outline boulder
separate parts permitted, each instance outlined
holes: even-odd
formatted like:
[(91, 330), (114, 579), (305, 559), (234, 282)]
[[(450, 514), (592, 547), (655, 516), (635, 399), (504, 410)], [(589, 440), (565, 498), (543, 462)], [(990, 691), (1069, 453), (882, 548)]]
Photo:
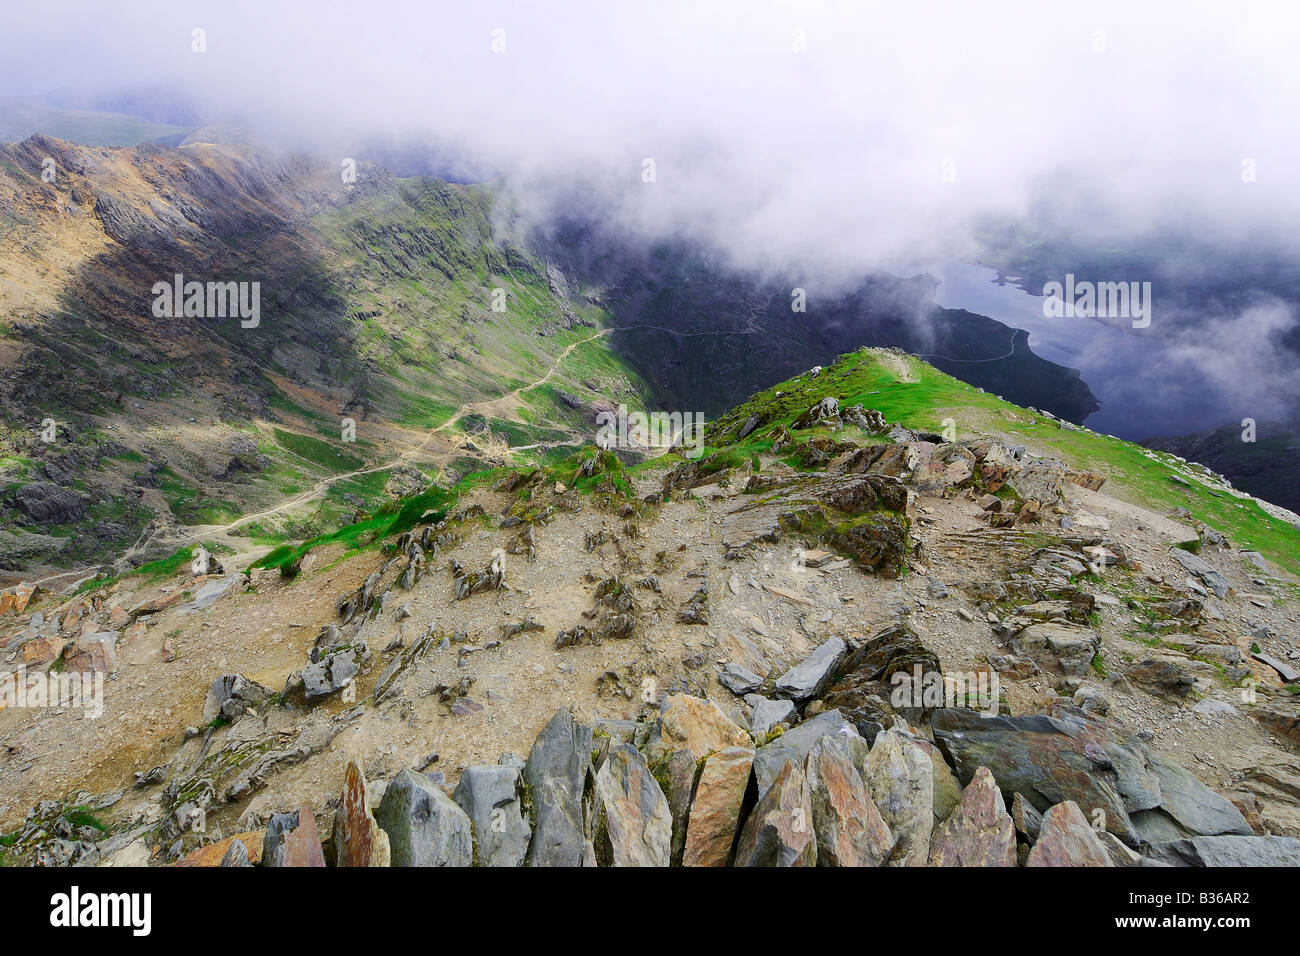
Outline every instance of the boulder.
[(737, 846), (735, 858), (735, 866), (782, 867), (815, 866), (817, 859), (817, 846), (809, 790), (804, 775), (793, 760), (785, 763), (744, 824)]
[(214, 575), (224, 574), (224, 569), (218, 559), (201, 544), (194, 550), (194, 557), (191, 563), (191, 574), (195, 576)]
[(929, 457), (919, 462), (914, 474), (914, 480), (919, 491), (931, 494), (939, 494), (949, 487), (957, 487), (964, 484), (972, 477), (976, 464), (974, 455), (962, 445), (955, 443), (944, 443), (933, 449)]
[(1100, 646), (1100, 636), (1093, 630), (1063, 621), (1046, 621), (1025, 627), (1008, 644), (1013, 654), (1029, 658), (1046, 670), (1077, 677), (1086, 675)]
[(1188, 835), (1249, 834), (1249, 826), (1236, 807), (1180, 766), (1153, 753), (1118, 722), (1066, 705), (1051, 705), (1046, 713), (1015, 717), (984, 718), (956, 709), (935, 711), (935, 739), (953, 763), (959, 779), (969, 780), (979, 766), (988, 766), (1007, 796), (1022, 795), (1025, 804), (1039, 810), (1068, 801), (1087, 809), (1089, 818), (1100, 809), (1107, 829), (1132, 847), (1156, 837), (1164, 842)]
[(962, 796), (962, 785), (946, 762), (940, 749), (930, 741), (918, 738), (916, 742), (930, 757), (933, 773), (933, 787), (934, 795), (933, 806), (936, 825), (949, 817), (961, 802)]
[(368, 652), (363, 642), (357, 646), (340, 648), (304, 666), (301, 673), (306, 700), (313, 701), (341, 691), (352, 683), (361, 670)]
[(1181, 699), (1190, 695), (1195, 688), (1195, 679), (1175, 658), (1164, 656), (1148, 658), (1132, 665), (1125, 670), (1124, 675), (1133, 684), (1155, 696), (1167, 696)]
[(524, 817), (520, 789), (521, 775), (518, 766), (498, 764), (466, 768), (451, 799), (465, 812), (471, 822), (475, 848), (475, 859), (478, 865), (493, 867), (514, 867), (523, 865), (533, 831)]
[(670, 861), (672, 820), (668, 802), (646, 763), (645, 757), (633, 745), (616, 743), (607, 747), (596, 770), (593, 831), (593, 843), (597, 864), (604, 866), (668, 866)]
[(578, 723), (568, 709), (559, 709), (533, 742), (523, 775), (534, 807), (535, 820), (528, 858), (529, 866), (580, 866), (594, 859), (590, 831), (595, 780), (591, 760), (593, 737), (592, 729)]
[(772, 700), (756, 694), (746, 695), (746, 701), (754, 707), (749, 717), (750, 729), (756, 742), (762, 742), (775, 725), (783, 722), (791, 726), (798, 720), (798, 712), (793, 702), (786, 700)]
[(1146, 748), (1116, 731), (1117, 725), (1070, 707), (1057, 715), (1037, 714), (1020, 717), (986, 717), (957, 707), (935, 711), (932, 724), (936, 741), (954, 767), (959, 779), (969, 784), (979, 766), (987, 766), (1006, 795), (1021, 794), (1029, 805), (1042, 812), (1054, 805), (1067, 801), (1104, 813), (1108, 828), (1132, 847), (1138, 843), (1128, 812), (1150, 808), (1159, 804), (1159, 784), (1148, 767)]
[(802, 701), (818, 696), (829, 684), (847, 653), (847, 647), (844, 640), (832, 636), (803, 661), (777, 679), (775, 687), (777, 695), (796, 701)]
[(822, 399), (793, 421), (790, 428), (796, 430), (825, 426), (835, 428), (841, 427), (841, 419), (838, 400), (834, 397), (827, 397)]
[[(1172, 840), (1187, 836), (1230, 835), (1250, 835), (1254, 832), (1239, 809), (1229, 800), (1204, 785), (1186, 769), (1159, 755), (1149, 754), (1149, 766), (1159, 783), (1160, 803), (1158, 807), (1131, 815), (1135, 826), (1148, 842), (1162, 842), (1153, 838), (1156, 833), (1167, 834), (1161, 840)], [(1156, 823), (1157, 816), (1165, 822), (1163, 827)]]
[(660, 718), (646, 746), (646, 755), (651, 764), (657, 764), (676, 750), (687, 749), (700, 758), (729, 747), (748, 747), (753, 745), (750, 736), (726, 716), (712, 700), (679, 694), (665, 696)]
[(992, 775), (986, 767), (980, 767), (963, 793), (961, 801), (951, 816), (937, 827), (931, 838), (929, 861), (930, 866), (1016, 866), (1016, 844), (1015, 827)]
[(885, 577), (895, 577), (903, 567), (908, 545), (907, 541), (908, 535), (906, 523), (893, 515), (882, 514), (876, 517), (861, 520), (845, 528), (831, 530), (824, 535), (825, 543), (846, 556), (851, 557), (862, 568), (879, 573)]
[(941, 676), (939, 660), (906, 625), (894, 624), (883, 628), (846, 657), (839, 669), (835, 682), (824, 698), (827, 707), (841, 710), (855, 725), (863, 736), (869, 739), (881, 728), (892, 726), (896, 712), (911, 720), (918, 720), (928, 716), (928, 709), (923, 707), (903, 707), (896, 710), (890, 702), (894, 690), (893, 677), (900, 672), (914, 679), (919, 672), (923, 681), (931, 673)]
[(1077, 804), (1072, 801), (1066, 801), (1052, 807), (1044, 814), (1039, 837), (1030, 851), (1026, 865), (1032, 867), (1110, 867), (1114, 865), (1108, 852), (1081, 812)]
[(755, 752), (753, 768), (759, 799), (775, 781), (785, 763), (792, 762), (802, 768), (810, 751), (826, 735), (843, 737), (855, 755), (854, 763), (859, 766), (865, 759), (867, 746), (855, 729), (837, 710), (828, 710), (802, 722), (759, 748)]
[(25, 642), (22, 646), (23, 664), (28, 667), (32, 667), (49, 664), (59, 658), (68, 643), (65, 639), (55, 636), (39, 636)]
[(405, 768), (387, 785), (375, 817), (388, 837), (391, 850), (391, 864), (396, 867), (471, 866), (473, 849), (470, 820), (466, 813), (426, 776)]
[(1197, 837), (1150, 845), (1143, 852), (1152, 859), (1174, 866), (1215, 867), (1300, 867), (1300, 839), (1280, 836), (1212, 836)]
[(210, 686), (202, 713), (204, 721), (210, 721), (218, 717), (223, 717), (231, 721), (242, 715), (248, 708), (261, 703), (272, 696), (272, 692), (267, 688), (239, 674), (228, 674), (215, 679)]
[(933, 801), (933, 768), (929, 757), (911, 738), (893, 729), (878, 734), (866, 761), (863, 777), (873, 801), (894, 838), (894, 844), (887, 864), (893, 866), (924, 866), (928, 860), (931, 835), (934, 824)]
[(1142, 829), (1135, 826), (1140, 813), (1148, 830), (1162, 819), (1167, 822), (1158, 832), (1171, 839), (1177, 836), (1251, 832), (1247, 823), (1230, 801), (1212, 791), (1182, 767), (1148, 751), (1141, 741), (1116, 722), (1065, 704), (1053, 704), (1045, 713), (1016, 718), (984, 718), (954, 709), (937, 711), (933, 723), (936, 741), (953, 762), (960, 779), (967, 780), (982, 765), (990, 767), (1006, 795), (1021, 794), (1028, 805), (1040, 810), (1069, 799), (1088, 809), (1090, 817), (1098, 808), (1104, 812), (1105, 826), (1131, 846), (1136, 846)]
[(740, 815), (754, 757), (754, 751), (746, 748), (729, 748), (711, 755), (705, 760), (690, 808), (682, 862), (682, 866), (729, 866), (740, 822)]
[(813, 823), (818, 849), (817, 866), (880, 867), (887, 860), (894, 845), (893, 836), (875, 805), (855, 764), (845, 736), (825, 736), (814, 745), (807, 758), (805, 775), (809, 791)]

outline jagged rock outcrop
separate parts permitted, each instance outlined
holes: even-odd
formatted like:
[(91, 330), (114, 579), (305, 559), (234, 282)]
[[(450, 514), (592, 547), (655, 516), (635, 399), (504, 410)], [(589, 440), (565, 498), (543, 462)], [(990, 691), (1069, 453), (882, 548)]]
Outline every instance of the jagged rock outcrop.
[(1074, 801), (1066, 801), (1050, 807), (1044, 815), (1039, 835), (1030, 851), (1025, 865), (1031, 867), (1110, 867), (1114, 865), (1109, 854)]
[(886, 730), (876, 736), (864, 769), (864, 778), (873, 801), (895, 841), (886, 865), (915, 867), (927, 865), (934, 819), (933, 810), (933, 770), (929, 756), (910, 738), (896, 730)]
[(603, 866), (669, 866), (671, 851), (672, 823), (668, 802), (646, 763), (646, 759), (633, 745), (616, 742), (605, 749), (596, 767), (593, 808), (592, 840), (597, 864)]
[(705, 759), (689, 810), (682, 862), (683, 866), (724, 866), (730, 864), (740, 822), (743, 802), (755, 752), (747, 748), (734, 747), (716, 752)]
[(390, 865), (391, 856), (388, 836), (375, 819), (370, 806), (367, 786), (363, 771), (358, 763), (350, 760), (345, 770), (343, 788), (336, 813), (332, 837), (335, 867), (385, 867)]
[(1016, 866), (1016, 845), (1015, 826), (991, 773), (984, 767), (980, 767), (962, 794), (961, 800), (952, 814), (932, 832), (930, 847), (929, 864), (934, 866)]

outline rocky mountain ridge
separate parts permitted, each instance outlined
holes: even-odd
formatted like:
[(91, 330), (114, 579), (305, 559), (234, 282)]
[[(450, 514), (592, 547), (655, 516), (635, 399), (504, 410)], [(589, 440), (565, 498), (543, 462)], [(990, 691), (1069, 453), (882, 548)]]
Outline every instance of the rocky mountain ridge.
[[(399, 534), (358, 549), (333, 541), (245, 569), (203, 553), (162, 579), (129, 575), (71, 595), (11, 591), (0, 603), (4, 652), (34, 673), (104, 673), (104, 725), (66, 710), (7, 707), (0, 714), (6, 859), (47, 864), (318, 865), (1293, 865), (1300, 860), (1296, 576), (1196, 517), (1129, 501), (1131, 476), (1082, 467), (1006, 427), (945, 438), (924, 426), (942, 405), (903, 423), (855, 401), (862, 394), (899, 409), (946, 381), (909, 356), (865, 349), (761, 393), (711, 424), (707, 454), (623, 464), (614, 453), (589, 447), (554, 465), (496, 468), (463, 483)], [(984, 396), (954, 384), (974, 409)]]

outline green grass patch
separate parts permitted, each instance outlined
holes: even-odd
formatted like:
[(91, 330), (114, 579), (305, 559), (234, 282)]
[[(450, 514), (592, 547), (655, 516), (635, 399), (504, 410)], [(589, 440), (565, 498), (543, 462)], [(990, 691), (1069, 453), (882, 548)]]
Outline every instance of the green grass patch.
[(442, 519), (458, 496), (456, 491), (435, 487), (416, 495), (388, 503), (373, 517), (345, 526), (335, 531), (314, 537), (297, 545), (285, 544), (278, 546), (249, 566), (280, 570), (281, 574), (290, 577), (295, 575), (303, 557), (315, 548), (333, 544), (341, 545), (345, 550), (358, 550), (377, 544), (387, 537), (398, 534), (421, 522), (435, 522)]
[(295, 455), (335, 473), (352, 471), (358, 469), (364, 464), (363, 460), (344, 451), (331, 443), (315, 437), (274, 428), (273, 432), (277, 442), (281, 447)]

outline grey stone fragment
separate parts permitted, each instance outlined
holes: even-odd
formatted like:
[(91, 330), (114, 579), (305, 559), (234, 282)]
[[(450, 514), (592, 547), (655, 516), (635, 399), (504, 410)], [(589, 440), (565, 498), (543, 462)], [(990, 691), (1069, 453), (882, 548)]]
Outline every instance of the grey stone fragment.
[(405, 768), (389, 784), (375, 813), (376, 820), (389, 837), (392, 866), (469, 866), (472, 861), (472, 843), (470, 819), (461, 808), (426, 776)]
[(1276, 836), (1234, 836), (1197, 837), (1150, 845), (1144, 849), (1144, 854), (1154, 860), (1176, 866), (1237, 867), (1291, 867), (1300, 866), (1300, 839)]
[(247, 848), (240, 839), (232, 839), (229, 846), (220, 863), (219, 867), (253, 867)]
[(273, 695), (269, 689), (239, 674), (228, 674), (215, 679), (210, 686), (203, 710), (203, 719), (209, 722), (220, 715), (232, 720), (241, 715), (248, 707), (259, 703)]
[(531, 837), (531, 828), (523, 817), (519, 792), (520, 770), (512, 765), (494, 765), (469, 767), (464, 771), (452, 798), (472, 822), (479, 865), (491, 867), (515, 867), (523, 864)]
[(1230, 584), (1224, 576), (1201, 558), (1181, 548), (1172, 548), (1169, 553), (1188, 571), (1200, 578), (1204, 585), (1218, 597), (1222, 598), (1226, 597), (1230, 588)]
[(799, 702), (815, 697), (824, 691), (834, 677), (837, 669), (847, 655), (847, 647), (844, 640), (832, 636), (803, 661), (782, 675), (776, 682), (776, 694)]
[(535, 811), (535, 820), (528, 860), (528, 866), (579, 866), (594, 858), (590, 838), (591, 815), (595, 775), (591, 763), (593, 733), (591, 728), (578, 724), (568, 709), (560, 709), (537, 736), (529, 754), (524, 773)]
[(746, 701), (752, 705), (753, 709), (749, 720), (751, 731), (756, 741), (761, 741), (776, 724), (783, 722), (791, 724), (797, 722), (798, 714), (795, 705), (790, 700), (772, 700), (756, 694), (746, 695)]
[(1267, 665), (1276, 671), (1284, 683), (1293, 683), (1300, 680), (1300, 671), (1286, 663), (1266, 653), (1251, 653), (1253, 658)]
[(725, 665), (718, 675), (719, 682), (729, 690), (738, 695), (742, 696), (758, 689), (762, 684), (763, 678), (739, 665), (733, 662)]
[(338, 692), (348, 685), (360, 671), (359, 661), (363, 651), (359, 648), (348, 648), (326, 655), (316, 662), (310, 662), (304, 666), (301, 673), (306, 699), (310, 701)]

